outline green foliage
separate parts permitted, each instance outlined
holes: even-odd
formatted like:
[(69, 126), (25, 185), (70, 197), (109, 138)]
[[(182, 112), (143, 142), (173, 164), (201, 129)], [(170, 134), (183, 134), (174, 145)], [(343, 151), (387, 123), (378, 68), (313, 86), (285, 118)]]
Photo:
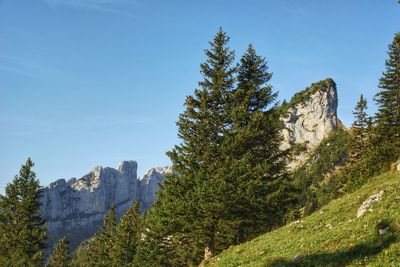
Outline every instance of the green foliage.
[(122, 217), (120, 221), (117, 226), (116, 234), (114, 240), (114, 247), (112, 251), (113, 253), (112, 257), (114, 266), (131, 266), (134, 259), (137, 247), (141, 237), (141, 218), (139, 212), (139, 202), (135, 202)]
[(295, 184), (300, 190), (302, 192), (299, 196), (299, 202), (301, 207), (305, 207), (304, 214), (309, 214), (320, 207), (325, 204), (330, 200), (337, 196), (328, 194), (331, 184), (328, 182), (330, 177), (337, 167), (343, 165), (347, 153), (346, 146), (350, 139), (350, 135), (345, 129), (339, 129), (331, 132), (326, 138), (322, 140), (318, 147), (314, 149), (305, 163), (293, 172), (292, 177)]
[(389, 46), (388, 54), (389, 58), (386, 62), (386, 69), (381, 78), (379, 84), (380, 91), (376, 94), (375, 99), (378, 106), (378, 111), (375, 116), (373, 125), (369, 125), (367, 133), (367, 138), (368, 142), (363, 144), (362, 152), (362, 156), (350, 163), (337, 175), (331, 178), (332, 192), (352, 192), (364, 184), (371, 177), (388, 170), (391, 163), (397, 160), (400, 154), (400, 63), (400, 34), (395, 34), (393, 42)]
[(46, 236), (46, 232), (44, 222), (40, 215), (40, 206), (41, 188), (35, 174), (32, 170), (34, 164), (29, 157), (26, 162), (21, 168), (19, 173), (10, 184), (5, 187), (5, 195), (0, 195), (0, 266), (32, 266), (41, 266), (43, 261), (42, 249), (45, 247), (44, 242)]
[(113, 256), (115, 252), (114, 247), (117, 226), (116, 215), (116, 208), (114, 204), (113, 204), (108, 213), (104, 218), (103, 223), (100, 228), (99, 232), (93, 237), (89, 240), (85, 242), (75, 255), (76, 259), (73, 261), (76, 266), (87, 267), (103, 266), (105, 267), (110, 266), (114, 266)]
[[(229, 39), (221, 29), (210, 44), (211, 48), (205, 51), (208, 60), (200, 66), (204, 79), (199, 84), (202, 88), (195, 90), (194, 95), (187, 98), (185, 111), (180, 115), (178, 123), (181, 144), (168, 153), (173, 163), (174, 172), (167, 176), (160, 190), (157, 201), (150, 211), (145, 222), (145, 236), (139, 247), (136, 262), (140, 266), (183, 266), (200, 263), (201, 259), (223, 250), (233, 244), (237, 244), (254, 237), (280, 224), (288, 206), (292, 205), (294, 198), (290, 196), (291, 186), (286, 180), (285, 171), (287, 152), (278, 149), (282, 140), (280, 132), (283, 127), (276, 104), (276, 94), (268, 83), (271, 77), (264, 58), (258, 56), (251, 44), (241, 59), (239, 67), (232, 67), (234, 55), (227, 46)], [(237, 84), (233, 77), (237, 70)]]
[(71, 266), (76, 267), (85, 267), (90, 266), (89, 260), (88, 258), (90, 246), (89, 247), (90, 242), (94, 239), (90, 239), (82, 242), (75, 250), (72, 255), (71, 260)]
[[(227, 115), (228, 93), (232, 91), (236, 69), (232, 65), (235, 53), (226, 46), (229, 39), (221, 29), (210, 44), (210, 49), (204, 50), (208, 60), (201, 65), (201, 72), (204, 78), (199, 84), (202, 89), (196, 89), (193, 96), (188, 96), (185, 103), (187, 109), (179, 116), (178, 127), (178, 135), (184, 142), (168, 153), (173, 163), (174, 172), (166, 178), (160, 189), (159, 200), (149, 213), (146, 226), (149, 230), (145, 243), (152, 243), (159, 244), (150, 250), (161, 252), (157, 258), (148, 258), (149, 262), (159, 261), (168, 266), (180, 266), (192, 261), (199, 261), (204, 247), (209, 246), (213, 250), (215, 249), (218, 224), (222, 222), (224, 209), (223, 201), (225, 185), (223, 178), (217, 172), (221, 157), (221, 152), (220, 148), (229, 123)], [(182, 249), (189, 243), (190, 249)]]
[(281, 132), (283, 125), (279, 118), (276, 103), (277, 93), (273, 92), (271, 87), (268, 83), (272, 75), (268, 71), (266, 60), (258, 55), (251, 44), (240, 61), (237, 78), (238, 84), (232, 94), (232, 106), (230, 110), (231, 125), (225, 136), (222, 148), (225, 156), (220, 171), (225, 179), (228, 191), (225, 195), (225, 207), (229, 223), (234, 227), (228, 231), (235, 233), (228, 245), (240, 243), (268, 230), (281, 223), (282, 215), (284, 211), (284, 202), (291, 200), (282, 192), (288, 189), (284, 181), (286, 177), (284, 173), (286, 167), (287, 151), (282, 151), (279, 147), (282, 141)]
[[(109, 212), (105, 217), (102, 225), (99, 231), (95, 236), (81, 244), (75, 252), (72, 262), (72, 266), (78, 266), (82, 267), (89, 266), (113, 266), (117, 267), (122, 266), (132, 266), (136, 261), (134, 260), (140, 242), (142, 231), (142, 219), (139, 210), (139, 203), (135, 202), (120, 219), (119, 223), (117, 223), (116, 216), (116, 208), (113, 204)], [(138, 267), (142, 265), (134, 265)]]
[[(253, 267), (270, 266), (378, 266), (397, 266), (400, 261), (400, 235), (398, 230), (400, 226), (400, 212), (398, 199), (400, 194), (400, 174), (389, 172), (371, 179), (361, 188), (355, 192), (334, 200), (316, 212), (307, 217), (261, 236), (241, 245), (232, 247), (206, 262), (203, 266), (249, 266)], [(380, 201), (373, 204), (372, 211), (368, 211), (360, 218), (356, 217), (358, 209), (364, 200), (382, 190), (386, 193)], [(382, 236), (377, 233), (376, 227), (380, 228), (389, 225), (390, 231)]]
[(370, 118), (365, 111), (367, 108), (367, 102), (365, 98), (361, 95), (353, 113), (355, 117), (355, 121), (352, 123), (352, 127), (351, 131), (352, 133), (352, 137), (348, 145), (349, 156), (347, 162), (352, 163), (359, 161), (362, 157), (364, 155), (368, 152), (367, 150), (372, 129), (372, 123)]
[(48, 264), (45, 266), (50, 267), (69, 267), (71, 266), (68, 246), (69, 244), (68, 240), (64, 237), (58, 241), (54, 248), (53, 253), (49, 260)]
[(375, 140), (373, 140), (375, 147), (379, 148), (379, 152), (391, 158), (393, 162), (399, 154), (400, 150), (400, 62), (400, 34), (396, 32), (392, 44), (389, 45), (388, 58), (385, 63), (386, 69), (379, 81), (379, 86), (380, 90), (375, 97), (375, 101), (378, 107), (378, 111), (375, 116)]

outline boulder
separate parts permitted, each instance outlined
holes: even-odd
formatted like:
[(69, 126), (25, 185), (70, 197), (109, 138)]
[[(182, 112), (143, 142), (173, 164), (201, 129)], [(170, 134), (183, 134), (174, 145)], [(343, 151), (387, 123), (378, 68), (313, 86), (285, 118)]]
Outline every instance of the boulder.
[(372, 195), (366, 200), (365, 200), (359, 208), (357, 214), (357, 218), (361, 217), (362, 216), (366, 213), (367, 210), (369, 210), (373, 203), (378, 201), (383, 197), (384, 193), (384, 191), (380, 191), (379, 193)]

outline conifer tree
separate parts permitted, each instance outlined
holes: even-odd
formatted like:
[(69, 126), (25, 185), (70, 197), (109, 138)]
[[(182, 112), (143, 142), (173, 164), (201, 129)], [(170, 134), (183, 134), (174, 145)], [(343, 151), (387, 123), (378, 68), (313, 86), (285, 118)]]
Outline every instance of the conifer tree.
[(40, 215), (40, 206), (41, 188), (35, 174), (32, 170), (34, 164), (29, 157), (26, 162), (21, 168), (19, 174), (15, 176), (14, 180), (5, 187), (5, 195), (0, 195), (0, 266), (8, 266), (12, 263), (13, 266), (41, 266), (43, 259), (42, 250), (45, 246), (44, 241), (46, 237), (46, 231), (44, 221)]
[(393, 42), (389, 45), (388, 58), (385, 63), (386, 69), (379, 81), (379, 85), (380, 91), (376, 94), (375, 101), (378, 107), (378, 111), (375, 117), (375, 122), (380, 133), (387, 141), (396, 139), (399, 140), (400, 116), (400, 33), (396, 33)]
[(224, 160), (222, 170), (229, 192), (225, 197), (226, 207), (228, 215), (227, 219), (234, 228), (228, 231), (236, 234), (230, 244), (239, 243), (266, 231), (279, 224), (284, 214), (284, 201), (289, 201), (288, 192), (283, 194), (286, 162), (288, 151), (282, 151), (279, 147), (282, 141), (281, 131), (284, 127), (280, 120), (276, 101), (277, 93), (273, 92), (269, 82), (272, 76), (268, 71), (267, 63), (265, 59), (257, 55), (252, 45), (248, 46), (246, 53), (242, 56), (238, 70), (237, 86), (233, 91), (230, 103), (230, 117), (232, 124), (225, 136), (223, 148)]
[(355, 117), (355, 121), (352, 124), (352, 139), (348, 145), (349, 155), (349, 161), (354, 162), (360, 159), (364, 153), (366, 153), (367, 148), (369, 140), (368, 141), (371, 128), (371, 118), (367, 114), (365, 110), (367, 109), (367, 101), (361, 93), (360, 98), (356, 105), (355, 109), (353, 113)]
[(231, 121), (229, 117), (229, 103), (235, 80), (234, 75), (237, 69), (233, 64), (234, 58), (234, 52), (227, 47), (230, 38), (221, 29), (210, 44), (211, 48), (206, 50), (207, 61), (200, 66), (203, 79), (199, 84), (202, 90), (195, 90), (194, 96), (188, 96), (186, 103), (186, 109), (180, 118), (177, 124), (179, 128), (179, 136), (183, 141), (182, 146), (176, 146), (174, 150), (168, 153), (175, 167), (175, 172), (184, 182), (188, 178), (194, 180), (186, 184), (190, 186), (195, 181), (195, 186), (190, 191), (190, 197), (186, 193), (182, 199), (186, 202), (188, 197), (193, 200), (186, 204), (186, 212), (189, 217), (187, 222), (191, 223), (188, 234), (192, 243), (203, 243), (206, 257), (215, 253), (220, 224), (226, 212), (223, 199), (226, 193), (226, 184), (221, 174), (217, 171), (222, 163), (224, 155), (222, 154), (221, 147), (226, 131), (231, 127)]
[(117, 226), (117, 232), (115, 237), (113, 253), (112, 258), (115, 266), (131, 266), (140, 240), (141, 230), (141, 226), (139, 208), (139, 202), (135, 202), (127, 211), (122, 217), (120, 221)]
[(375, 116), (374, 125), (375, 125), (372, 143), (374, 147), (372, 158), (374, 158), (378, 165), (375, 165), (375, 169), (378, 170), (390, 163), (398, 159), (400, 150), (400, 66), (400, 33), (396, 33), (392, 42), (389, 46), (388, 54), (389, 58), (385, 61), (386, 69), (379, 81), (379, 86), (380, 90), (375, 97), (375, 101), (378, 107), (378, 110)]
[(186, 101), (186, 110), (180, 115), (178, 123), (179, 136), (183, 142), (168, 153), (173, 163), (173, 173), (168, 175), (158, 194), (158, 200), (151, 209), (145, 222), (144, 238), (139, 247), (136, 260), (137, 266), (183, 266), (194, 264), (230, 246), (244, 241), (279, 224), (287, 204), (292, 199), (288, 196), (283, 178), (287, 152), (279, 149), (282, 138), (280, 134), (282, 127), (276, 105), (276, 96), (268, 82), (271, 77), (264, 59), (258, 56), (251, 45), (242, 59), (236, 84), (234, 76), (238, 68), (233, 67), (233, 54), (226, 46), (229, 39), (224, 32), (219, 31), (211, 44), (211, 49), (206, 50), (207, 60), (200, 68), (205, 80), (199, 83), (202, 89), (196, 89), (193, 96), (189, 96)]
[(335, 191), (351, 192), (356, 189), (364, 183), (370, 177), (388, 169), (391, 163), (399, 158), (400, 148), (400, 79), (400, 34), (396, 33), (394, 37), (393, 42), (389, 45), (388, 58), (385, 63), (386, 69), (379, 81), (379, 91), (375, 96), (375, 101), (379, 109), (374, 116), (374, 120), (368, 119), (367, 126), (368, 140), (366, 144), (368, 150), (357, 160), (350, 160), (350, 163), (344, 168), (336, 179), (337, 184), (340, 189)]
[[(200, 260), (204, 250), (214, 253), (218, 229), (218, 225), (225, 211), (222, 199), (225, 183), (217, 171), (221, 162), (221, 146), (225, 132), (229, 128), (228, 105), (229, 97), (234, 85), (236, 68), (233, 64), (234, 58), (234, 52), (227, 47), (229, 37), (220, 29), (210, 44), (210, 48), (205, 51), (207, 59), (200, 67), (203, 80), (199, 83), (200, 89), (196, 89), (193, 96), (188, 96), (185, 102), (186, 110), (179, 116), (178, 127), (178, 135), (183, 142), (167, 153), (173, 163), (173, 173), (167, 176), (160, 190), (158, 203), (154, 205), (148, 216), (146, 226), (149, 230), (142, 245), (151, 244), (156, 246), (145, 253), (151, 256), (162, 252), (156, 259), (164, 265), (169, 266), (176, 266), (187, 265), (191, 260), (194, 264)], [(143, 260), (141, 265), (146, 266)], [(147, 259), (153, 262), (155, 259)]]
[(114, 203), (105, 217), (98, 233), (90, 240), (86, 243), (80, 254), (79, 264), (83, 267), (93, 267), (97, 266), (104, 267), (114, 266), (113, 256), (115, 253), (114, 249), (114, 245), (116, 233), (117, 224), (116, 217), (116, 208)]
[(69, 246), (69, 241), (65, 238), (67, 237), (64, 237), (58, 241), (54, 248), (53, 253), (49, 260), (48, 264), (45, 266), (50, 267), (69, 267), (71, 266), (70, 262), (70, 258), (68, 246)]

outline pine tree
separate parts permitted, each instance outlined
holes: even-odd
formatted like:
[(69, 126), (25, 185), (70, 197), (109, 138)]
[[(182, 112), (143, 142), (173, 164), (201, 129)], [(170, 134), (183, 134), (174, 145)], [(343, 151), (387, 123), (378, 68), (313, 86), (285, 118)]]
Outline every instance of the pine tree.
[(176, 175), (185, 182), (187, 178), (193, 180), (188, 183), (190, 187), (194, 180), (195, 186), (190, 191), (190, 195), (185, 194), (183, 199), (185, 203), (189, 197), (193, 200), (186, 204), (186, 221), (190, 223), (189, 234), (192, 243), (202, 243), (205, 251), (204, 257), (214, 254), (216, 250), (217, 238), (221, 222), (226, 212), (223, 199), (226, 189), (226, 183), (218, 171), (223, 159), (221, 148), (225, 134), (231, 123), (229, 116), (229, 103), (235, 80), (234, 75), (237, 69), (233, 64), (234, 58), (234, 52), (227, 47), (230, 38), (221, 29), (210, 44), (211, 48), (205, 51), (208, 60), (200, 66), (204, 80), (198, 83), (203, 90), (196, 90), (193, 96), (189, 96), (186, 102), (186, 109), (177, 124), (179, 128), (179, 136), (184, 142), (181, 146), (177, 146), (168, 154), (174, 165)]
[[(378, 107), (378, 110), (375, 115), (374, 120), (368, 119), (367, 126), (367, 130), (368, 136), (366, 146), (366, 153), (363, 153), (359, 159), (355, 160), (350, 159), (350, 163), (341, 171), (339, 176), (335, 178), (336, 182), (341, 188), (335, 191), (350, 192), (358, 188), (367, 181), (368, 178), (387, 170), (388, 170), (391, 163), (398, 159), (400, 152), (400, 91), (400, 35), (398, 32), (394, 37), (393, 43), (389, 45), (388, 58), (385, 63), (386, 69), (379, 81), (379, 86), (380, 90), (375, 96), (375, 101)], [(362, 124), (365, 125), (365, 120)]]
[(268, 72), (267, 61), (258, 55), (251, 44), (248, 49), (241, 59), (237, 78), (238, 82), (237, 87), (233, 91), (230, 103), (230, 117), (232, 124), (225, 136), (223, 147), (224, 161), (221, 169), (229, 193), (225, 194), (226, 207), (228, 215), (227, 220), (234, 229), (229, 229), (229, 233), (234, 233), (234, 240), (230, 240), (228, 245), (240, 243), (268, 230), (280, 223), (283, 218), (285, 206), (284, 202), (289, 201), (288, 194), (283, 194), (286, 162), (288, 151), (283, 151), (279, 148), (282, 141), (281, 131), (284, 127), (280, 120), (276, 101), (277, 93), (272, 92), (272, 88), (268, 83), (273, 75)]
[(375, 97), (375, 101), (378, 107), (378, 111), (375, 117), (375, 122), (380, 134), (385, 140), (385, 142), (399, 140), (400, 116), (400, 33), (396, 33), (394, 37), (393, 43), (389, 45), (388, 58), (385, 63), (386, 69), (379, 81), (379, 86), (380, 90)]
[(49, 260), (48, 264), (45, 266), (52, 267), (69, 267), (71, 266), (70, 262), (70, 258), (68, 246), (69, 246), (69, 241), (65, 238), (67, 237), (64, 237), (58, 241), (54, 248), (53, 253)]
[(356, 105), (355, 109), (353, 113), (355, 117), (355, 121), (352, 124), (352, 139), (348, 145), (349, 157), (349, 162), (354, 162), (360, 160), (363, 154), (367, 153), (367, 148), (369, 140), (369, 136), (371, 129), (372, 125), (371, 118), (367, 114), (365, 110), (367, 109), (367, 100), (361, 95), (359, 100)]
[(40, 215), (40, 206), (41, 188), (35, 174), (32, 170), (34, 164), (29, 157), (26, 162), (21, 168), (19, 175), (15, 176), (14, 180), (5, 187), (5, 195), (0, 195), (0, 266), (8, 266), (12, 263), (13, 266), (40, 266), (43, 261), (42, 249), (45, 247), (44, 241), (46, 237), (46, 231), (44, 221)]
[(139, 209), (139, 202), (135, 202), (122, 217), (117, 227), (117, 233), (115, 237), (114, 247), (112, 256), (114, 265), (117, 266), (131, 266), (140, 240), (141, 234), (141, 225)]
[[(224, 134), (229, 127), (228, 114), (227, 110), (230, 93), (234, 87), (236, 67), (232, 66), (234, 59), (234, 52), (227, 47), (229, 37), (220, 29), (210, 44), (210, 49), (204, 50), (208, 60), (200, 66), (203, 81), (199, 82), (200, 89), (196, 89), (193, 96), (188, 96), (185, 103), (186, 109), (179, 117), (178, 126), (178, 135), (183, 142), (167, 153), (173, 163), (173, 173), (167, 176), (160, 189), (159, 200), (152, 208), (146, 221), (147, 234), (145, 240), (141, 245), (149, 244), (156, 245), (145, 253), (151, 256), (159, 253), (156, 259), (147, 259), (151, 261), (157, 261), (165, 266), (177, 266), (186, 265), (191, 262), (196, 263), (200, 260), (204, 250), (214, 252), (218, 230), (218, 225), (224, 212), (223, 202), (222, 198), (225, 184), (217, 170), (221, 160), (221, 152), (220, 148), (223, 141)], [(142, 258), (142, 265), (145, 266)]]
[(374, 148), (371, 154), (371, 158), (376, 162), (369, 165), (374, 165), (374, 170), (379, 171), (387, 168), (390, 163), (398, 159), (400, 151), (399, 146), (400, 148), (400, 34), (396, 32), (393, 42), (389, 45), (388, 58), (385, 63), (386, 69), (379, 81), (379, 86), (380, 90), (375, 97), (375, 101), (379, 109), (375, 115), (373, 137), (371, 140), (371, 144)]
[(90, 240), (86, 243), (82, 249), (79, 254), (80, 259), (78, 260), (79, 264), (83, 267), (101, 267), (101, 266), (105, 267), (114, 266), (113, 255), (115, 254), (114, 247), (117, 226), (116, 213), (116, 208), (114, 203), (105, 217), (98, 233)]
[(183, 142), (168, 153), (173, 163), (173, 173), (167, 176), (159, 192), (158, 199), (150, 211), (145, 223), (145, 236), (139, 246), (136, 261), (137, 266), (183, 266), (194, 264), (230, 246), (244, 241), (279, 224), (292, 197), (288, 197), (288, 187), (284, 178), (287, 152), (279, 149), (282, 138), (280, 132), (282, 128), (276, 103), (276, 96), (268, 82), (271, 77), (264, 59), (258, 56), (251, 45), (242, 59), (236, 84), (234, 77), (237, 68), (231, 66), (234, 60), (233, 55), (226, 46), (229, 39), (221, 30), (215, 37), (210, 50), (206, 50), (207, 62), (201, 65), (201, 71), (205, 79), (199, 83), (202, 89), (195, 90), (194, 96), (189, 96), (186, 101), (186, 109), (179, 119), (179, 136)]

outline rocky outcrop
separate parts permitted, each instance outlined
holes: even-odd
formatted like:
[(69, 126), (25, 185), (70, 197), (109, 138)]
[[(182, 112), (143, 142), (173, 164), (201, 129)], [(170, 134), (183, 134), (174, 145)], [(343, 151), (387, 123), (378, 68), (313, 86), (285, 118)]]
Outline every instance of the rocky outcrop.
[(47, 222), (47, 227), (50, 238), (48, 242), (50, 247), (62, 236), (66, 235), (70, 241), (72, 248), (75, 248), (81, 241), (90, 237), (98, 230), (103, 218), (113, 203), (116, 205), (117, 217), (120, 217), (129, 207), (135, 201), (140, 201), (143, 210), (149, 208), (156, 198), (155, 192), (157, 191), (159, 182), (163, 181), (165, 174), (172, 170), (169, 168), (155, 168), (150, 170), (146, 175), (141, 178), (137, 178), (137, 163), (134, 161), (123, 161), (118, 165), (117, 169), (111, 168), (96, 167), (88, 174), (79, 179), (73, 178), (67, 181), (63, 179), (58, 180), (52, 183), (43, 190), (41, 210), (41, 215)]
[(153, 168), (148, 171), (144, 176), (140, 178), (140, 184), (139, 188), (138, 197), (141, 202), (141, 208), (145, 210), (151, 207), (151, 205), (155, 202), (156, 198), (156, 193), (159, 187), (159, 184), (163, 182), (166, 174), (172, 172), (172, 167), (161, 167), (157, 168)]
[(337, 108), (338, 102), (336, 86), (332, 79), (327, 79), (311, 85), (310, 87), (303, 91), (296, 94), (289, 103), (282, 106), (285, 115), (280, 118), (284, 122), (285, 128), (282, 133), (284, 138), (281, 148), (286, 149), (296, 145), (298, 154), (289, 165), (292, 169), (298, 166), (306, 160), (308, 153), (314, 148), (319, 145), (323, 138), (327, 136), (329, 132), (338, 128)]
[(366, 200), (365, 200), (359, 208), (357, 212), (357, 218), (358, 218), (364, 215), (367, 211), (368, 210), (370, 210), (370, 208), (374, 202), (376, 202), (380, 201), (384, 194), (384, 191), (380, 191), (379, 193), (372, 195)]

